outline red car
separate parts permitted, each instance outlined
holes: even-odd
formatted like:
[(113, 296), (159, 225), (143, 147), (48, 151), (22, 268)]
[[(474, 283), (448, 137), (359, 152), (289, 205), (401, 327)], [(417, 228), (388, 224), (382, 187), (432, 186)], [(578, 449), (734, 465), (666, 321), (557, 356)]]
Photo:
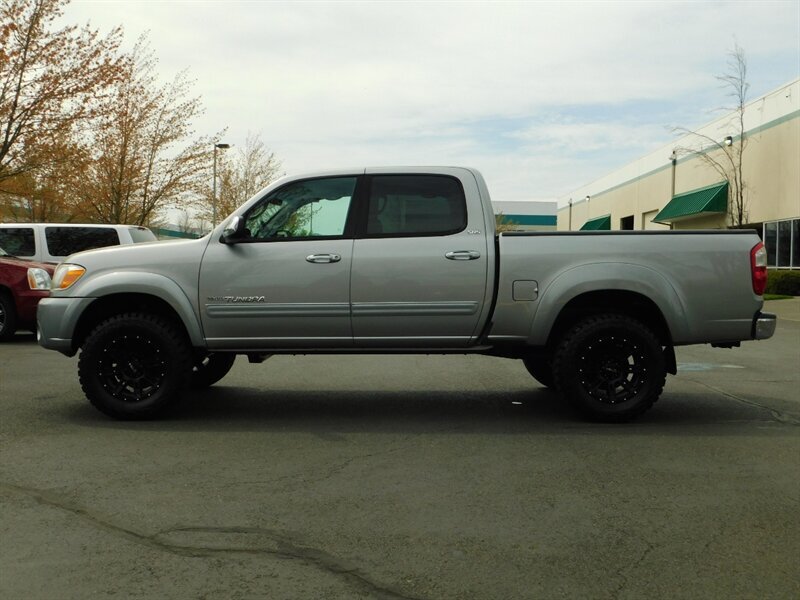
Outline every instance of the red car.
[(36, 310), (39, 300), (49, 295), (51, 277), (54, 271), (55, 265), (45, 264), (17, 258), (8, 255), (4, 250), (0, 247), (0, 342), (9, 340), (14, 334), (17, 329), (23, 329), (36, 330)]

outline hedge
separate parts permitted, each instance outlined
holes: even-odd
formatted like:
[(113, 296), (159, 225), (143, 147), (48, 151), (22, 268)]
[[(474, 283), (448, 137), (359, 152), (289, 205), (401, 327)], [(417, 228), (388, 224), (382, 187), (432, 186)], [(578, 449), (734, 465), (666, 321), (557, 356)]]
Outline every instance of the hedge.
[(800, 296), (800, 271), (778, 270), (769, 269), (768, 273), (768, 277), (766, 289), (766, 293), (777, 294), (782, 294), (796, 296)]

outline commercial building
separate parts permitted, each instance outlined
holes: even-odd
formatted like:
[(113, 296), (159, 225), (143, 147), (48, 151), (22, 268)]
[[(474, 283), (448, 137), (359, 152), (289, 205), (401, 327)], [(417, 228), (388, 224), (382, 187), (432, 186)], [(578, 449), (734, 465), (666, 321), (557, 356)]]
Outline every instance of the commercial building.
[(493, 201), (492, 205), (499, 225), (516, 230), (531, 231), (555, 231), (557, 227), (557, 202), (539, 201)]
[[(744, 148), (740, 172), (744, 187), (744, 204), (740, 223), (731, 191), (735, 186), (735, 170), (730, 164), (741, 142), (738, 112), (728, 114), (679, 139), (666, 144), (657, 150), (559, 199), (557, 230), (589, 230), (713, 229), (731, 227), (756, 228), (761, 234), (768, 251), (768, 260), (771, 267), (800, 269), (800, 78), (746, 104), (743, 112)], [(712, 162), (716, 162), (725, 169), (715, 168)]]

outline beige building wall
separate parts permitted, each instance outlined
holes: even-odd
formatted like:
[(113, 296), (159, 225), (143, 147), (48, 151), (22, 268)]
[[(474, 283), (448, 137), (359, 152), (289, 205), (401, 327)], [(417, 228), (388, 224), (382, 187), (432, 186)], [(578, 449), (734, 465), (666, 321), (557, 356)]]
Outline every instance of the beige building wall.
[[(669, 158), (671, 147), (666, 147), (610, 175), (591, 186), (585, 186), (579, 190), (579, 200), (573, 200), (571, 208), (568, 201), (559, 209), (557, 230), (579, 230), (587, 220), (611, 214), (611, 230), (619, 230), (622, 218), (632, 215), (635, 230), (668, 228), (653, 222), (653, 218), (673, 197), (673, 167), (674, 171), (674, 195), (725, 182), (721, 175), (697, 156), (683, 156), (673, 165)], [(743, 174), (746, 187), (747, 222), (755, 225), (767, 221), (800, 217), (800, 112), (797, 98), (793, 98), (793, 91), (800, 92), (800, 79), (782, 89), (780, 95), (773, 93), (748, 105), (746, 112), (753, 126), (746, 133), (747, 144), (743, 162)], [(674, 229), (693, 229), (724, 228), (731, 223), (727, 215), (704, 215), (674, 222)], [(724, 118), (707, 127), (714, 127), (714, 134), (722, 139), (724, 131), (730, 131), (729, 118)], [(768, 99), (772, 103), (767, 115), (762, 109)], [(714, 158), (721, 158), (721, 150), (710, 154)], [(684, 145), (676, 141), (677, 148)]]

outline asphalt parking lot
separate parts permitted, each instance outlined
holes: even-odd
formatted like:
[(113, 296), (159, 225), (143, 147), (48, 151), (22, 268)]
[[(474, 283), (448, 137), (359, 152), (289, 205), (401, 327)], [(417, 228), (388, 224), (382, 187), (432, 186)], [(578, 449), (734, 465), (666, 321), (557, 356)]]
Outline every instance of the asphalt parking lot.
[(258, 366), (239, 358), (232, 372), (215, 387), (189, 397), (177, 415), (159, 422), (125, 423), (109, 420), (87, 404), (77, 383), (76, 361), (39, 348), (30, 334), (0, 346), (0, 594), (3, 599), (134, 598), (409, 598), (428, 599), (543, 598), (798, 598), (800, 587), (800, 299), (769, 303), (782, 317), (775, 338), (729, 350), (694, 347), (679, 349), (680, 376), (670, 377), (660, 402), (639, 421), (625, 425), (585, 424), (530, 378), (520, 362), (477, 356), (275, 357)]

